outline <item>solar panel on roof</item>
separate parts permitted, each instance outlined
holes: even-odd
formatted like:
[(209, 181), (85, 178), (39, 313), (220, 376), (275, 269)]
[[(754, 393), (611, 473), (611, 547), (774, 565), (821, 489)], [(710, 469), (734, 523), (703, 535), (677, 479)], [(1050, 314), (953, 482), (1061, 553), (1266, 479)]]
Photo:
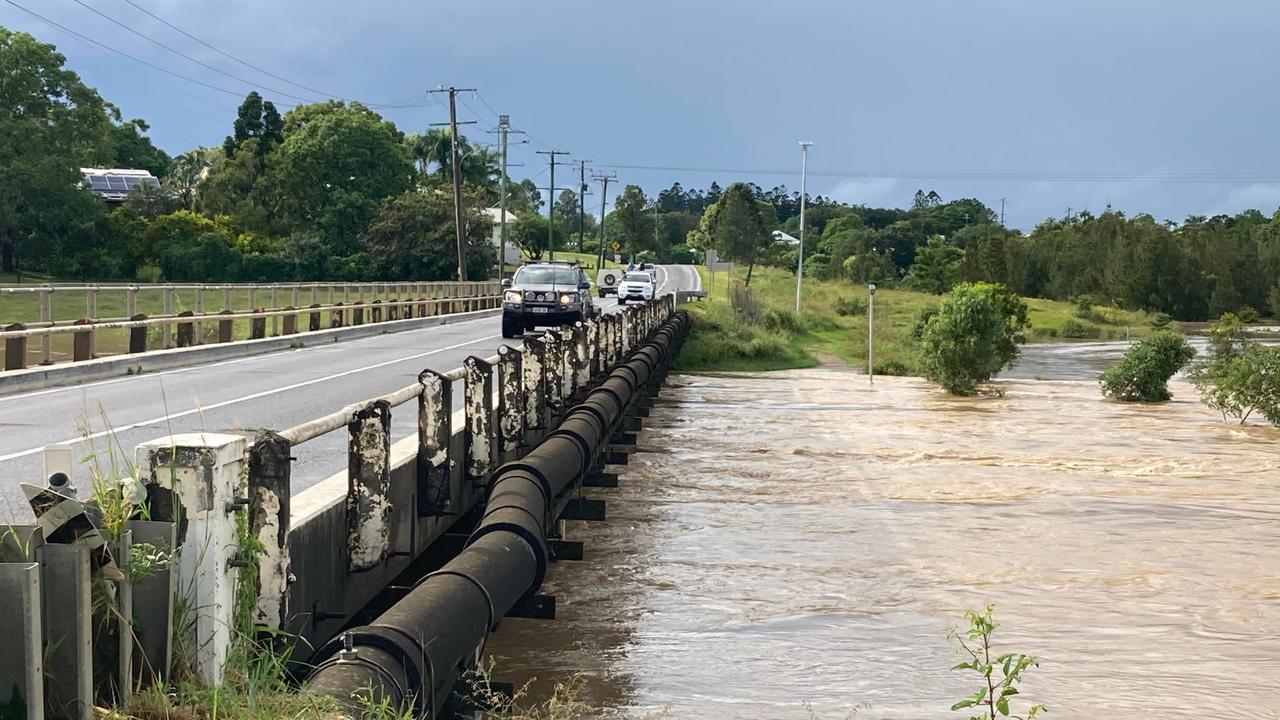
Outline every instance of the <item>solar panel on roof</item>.
[(109, 185), (105, 176), (90, 176), (88, 179), (92, 189), (105, 191), (109, 189)]
[(113, 190), (127, 191), (129, 189), (127, 184), (125, 178), (117, 176), (107, 176), (108, 184), (110, 189)]
[(132, 176), (124, 178), (127, 187), (131, 190), (135, 189), (143, 184), (143, 178)]

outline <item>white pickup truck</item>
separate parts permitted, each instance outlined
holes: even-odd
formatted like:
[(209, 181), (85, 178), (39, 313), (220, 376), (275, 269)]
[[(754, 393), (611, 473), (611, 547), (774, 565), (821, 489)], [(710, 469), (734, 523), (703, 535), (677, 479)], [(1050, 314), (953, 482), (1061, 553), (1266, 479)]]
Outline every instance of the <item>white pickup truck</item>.
[(618, 289), (618, 303), (622, 305), (631, 300), (641, 301), (653, 299), (656, 292), (655, 281), (652, 273), (642, 270), (634, 270), (626, 273), (623, 277)]

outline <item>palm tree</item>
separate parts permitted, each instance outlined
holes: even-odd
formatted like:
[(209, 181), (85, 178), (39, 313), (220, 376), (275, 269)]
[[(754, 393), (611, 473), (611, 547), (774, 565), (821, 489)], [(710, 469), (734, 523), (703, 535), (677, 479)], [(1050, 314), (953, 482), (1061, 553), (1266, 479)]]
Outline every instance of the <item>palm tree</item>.
[(195, 192), (197, 186), (213, 163), (210, 149), (205, 147), (198, 147), (176, 157), (169, 173), (164, 180), (165, 185), (181, 200), (185, 209), (189, 210), (193, 209)]

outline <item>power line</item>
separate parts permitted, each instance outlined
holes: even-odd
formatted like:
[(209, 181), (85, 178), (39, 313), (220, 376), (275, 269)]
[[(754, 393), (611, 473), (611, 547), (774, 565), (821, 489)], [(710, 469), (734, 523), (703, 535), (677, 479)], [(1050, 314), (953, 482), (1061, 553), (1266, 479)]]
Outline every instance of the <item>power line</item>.
[(286, 83), (320, 95), (332, 97), (339, 97), (338, 95), (313, 88), (277, 75), (263, 68), (258, 67), (209, 43), (164, 19), (131, 0), (123, 0), (128, 4), (148, 16), (175, 31), (211, 50), (238, 63), (263, 74)]
[[(1027, 182), (1158, 182), (1181, 183), (1280, 182), (1280, 175), (1250, 172), (1120, 173), (987, 172), (871, 170), (867, 171), (809, 171), (808, 175), (846, 179), (914, 179)], [(598, 167), (631, 170), (754, 175), (800, 176), (799, 172), (792, 170), (776, 170), (753, 168), (728, 168), (597, 163)]]
[(313, 102), (310, 99), (279, 90), (260, 85), (254, 81), (234, 75), (184, 53), (123, 23), (111, 16), (96, 9), (82, 0), (71, 0), (76, 4), (120, 27), (130, 33), (146, 40), (176, 55), (221, 75), (254, 87), (260, 87), (269, 92), (303, 102)]
[[(333, 93), (318, 89), (281, 76), (263, 68), (259, 67), (204, 40), (179, 27), (141, 6), (133, 0), (123, 0), (128, 4), (158, 22), (209, 49), (242, 65), (275, 79), (319, 95), (352, 102), (338, 93)], [(373, 108), (392, 109), (400, 109), (429, 107), (432, 103), (409, 102), (401, 103), (378, 103), (364, 102), (366, 106)]]
[(243, 98), (243, 93), (231, 90), (207, 83), (146, 61), (102, 43), (60, 24), (21, 5), (13, 0), (3, 0), (8, 4), (64, 32), (92, 45), (107, 51), (121, 56), (152, 69), (209, 89), (239, 98)]

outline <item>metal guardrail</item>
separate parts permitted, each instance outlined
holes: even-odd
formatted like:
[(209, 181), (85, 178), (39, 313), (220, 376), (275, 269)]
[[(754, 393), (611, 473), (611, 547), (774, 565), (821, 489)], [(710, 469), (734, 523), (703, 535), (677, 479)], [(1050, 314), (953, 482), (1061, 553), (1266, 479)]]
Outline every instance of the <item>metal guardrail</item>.
[[(86, 292), (86, 317), (73, 321), (52, 321), (50, 297), (63, 288), (0, 288), (0, 293), (41, 293), (41, 320), (32, 324), (14, 323), (0, 328), (0, 340), (4, 340), (5, 370), (25, 369), (29, 364), (28, 344), (32, 338), (40, 338), (40, 365), (53, 364), (52, 338), (72, 333), (71, 362), (79, 362), (97, 357), (97, 332), (120, 330), (128, 331), (127, 354), (147, 352), (149, 342), (147, 328), (158, 326), (163, 329), (159, 343), (164, 349), (205, 344), (205, 323), (217, 323), (216, 343), (233, 342), (235, 320), (249, 320), (249, 340), (267, 337), (267, 322), (270, 318), (272, 336), (296, 334), (299, 316), (308, 315), (308, 331), (323, 330), (323, 313), (329, 313), (329, 328), (406, 318), (423, 317), (499, 307), (501, 295), (498, 283), (488, 282), (453, 283), (288, 285), (270, 286), (221, 285), (171, 286), (145, 288), (163, 293), (162, 314), (150, 316), (136, 312), (138, 286), (126, 286), (128, 318), (95, 319), (99, 288), (74, 288)], [(194, 291), (196, 310), (173, 313), (173, 293), (186, 289)], [(215, 313), (204, 312), (204, 292), (221, 289), (223, 310)], [(233, 290), (245, 290), (249, 307), (240, 312), (231, 309)], [(258, 292), (270, 290), (271, 309), (257, 306)], [(292, 303), (281, 308), (278, 299), (280, 289), (292, 291)], [(310, 288), (311, 305), (300, 306), (300, 291)], [(325, 305), (318, 302), (320, 288), (327, 288), (328, 301)], [(343, 300), (335, 300), (341, 288)], [(347, 303), (354, 291), (356, 299)]]
[[(0, 564), (0, 626), (15, 645), (9, 661), (0, 664), (0, 685), (16, 690), (34, 718), (44, 715), (86, 717), (96, 704), (126, 705), (134, 688), (167, 682), (173, 632), (186, 633), (183, 644), (194, 655), (182, 658), (208, 683), (220, 683), (232, 645), (236, 588), (246, 582), (257, 585), (257, 622), (300, 646), (320, 647), (430, 548), (453, 548), (449, 529), (486, 498), (496, 469), (539, 445), (576, 402), (596, 387), (613, 387), (605, 377), (616, 368), (639, 382), (640, 343), (654, 335), (674, 310), (673, 296), (525, 339), (521, 347), (504, 346), (490, 358), (468, 357), (463, 367), (446, 373), (423, 370), (418, 383), (277, 432), (261, 429), (250, 446), (242, 435), (201, 432), (160, 438), (136, 447), (137, 480), (157, 502), (111, 549), (116, 558), (130, 557), (129, 542), (142, 540), (173, 552), (173, 564), (145, 579), (126, 573), (114, 582), (122, 616), (137, 622), (108, 653), (94, 647), (104, 636), (94, 631), (90, 582), (104, 573), (101, 546), (28, 527), (0, 534), (0, 546), (13, 562)], [(294, 516), (289, 468), (295, 446), (346, 427), (349, 437), (345, 493), (326, 482), (305, 492), (305, 513)], [(417, 399), (417, 438), (406, 438), (417, 450), (392, 457), (391, 410)], [(91, 520), (58, 506), (41, 517), (59, 525), (75, 520), (98, 536)], [(556, 501), (557, 512), (590, 504), (567, 496)], [(463, 410), (452, 412), (452, 392), (456, 382), (462, 382)], [(574, 544), (559, 537), (545, 541), (552, 552), (563, 553)], [(174, 607), (188, 608), (182, 627), (173, 626)], [(246, 521), (255, 540), (247, 546), (237, 530)], [(40, 638), (56, 640), (41, 654)]]

